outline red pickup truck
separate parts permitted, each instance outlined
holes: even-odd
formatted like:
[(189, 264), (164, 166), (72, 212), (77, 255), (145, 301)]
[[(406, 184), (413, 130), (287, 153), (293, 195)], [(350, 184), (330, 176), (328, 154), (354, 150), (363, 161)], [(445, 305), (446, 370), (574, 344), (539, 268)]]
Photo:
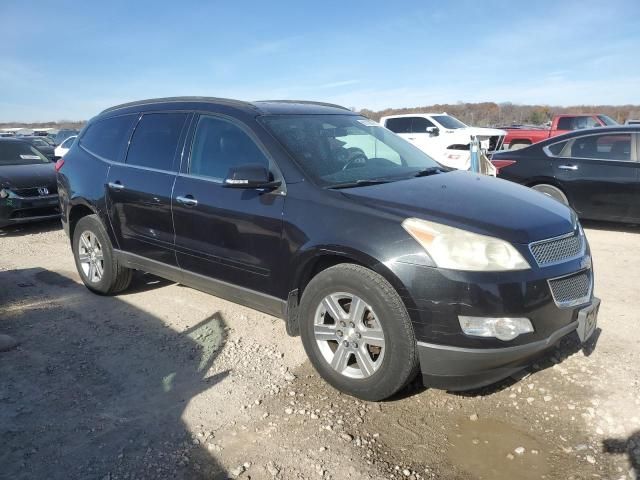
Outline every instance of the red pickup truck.
[(508, 132), (504, 141), (504, 149), (515, 149), (522, 148), (545, 139), (572, 131), (582, 129), (606, 126), (619, 125), (616, 121), (605, 115), (597, 114), (562, 114), (554, 116), (550, 128), (534, 128), (500, 127)]

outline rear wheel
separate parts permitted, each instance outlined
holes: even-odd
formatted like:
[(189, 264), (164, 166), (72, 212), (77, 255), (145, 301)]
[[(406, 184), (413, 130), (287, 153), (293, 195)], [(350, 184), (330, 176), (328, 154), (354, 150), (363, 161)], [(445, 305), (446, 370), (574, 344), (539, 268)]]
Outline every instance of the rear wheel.
[(351, 264), (341, 264), (322, 271), (311, 280), (304, 291), (300, 307), (301, 334), (304, 347), (315, 369), (326, 381), (339, 390), (365, 400), (377, 401), (391, 396), (407, 384), (417, 372), (416, 343), (412, 326), (404, 304), (395, 290), (382, 276), (362, 266)]
[(560, 189), (552, 185), (546, 184), (539, 184), (531, 187), (532, 189), (549, 196), (562, 203), (569, 206), (569, 202), (567, 197)]
[(114, 294), (127, 288), (131, 282), (132, 270), (119, 264), (114, 254), (110, 240), (102, 224), (96, 215), (88, 215), (79, 220), (74, 230), (72, 245), (76, 266), (82, 280), (87, 288), (97, 293), (104, 294)]

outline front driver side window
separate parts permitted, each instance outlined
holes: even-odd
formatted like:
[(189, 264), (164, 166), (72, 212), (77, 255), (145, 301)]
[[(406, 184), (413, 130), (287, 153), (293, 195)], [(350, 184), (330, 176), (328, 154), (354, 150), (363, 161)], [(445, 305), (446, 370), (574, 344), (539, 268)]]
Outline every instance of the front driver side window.
[(199, 119), (193, 142), (189, 172), (193, 175), (208, 177), (222, 181), (226, 178), (231, 167), (249, 164), (260, 164), (269, 170), (269, 160), (246, 132), (236, 125), (228, 121), (215, 117), (203, 116)]

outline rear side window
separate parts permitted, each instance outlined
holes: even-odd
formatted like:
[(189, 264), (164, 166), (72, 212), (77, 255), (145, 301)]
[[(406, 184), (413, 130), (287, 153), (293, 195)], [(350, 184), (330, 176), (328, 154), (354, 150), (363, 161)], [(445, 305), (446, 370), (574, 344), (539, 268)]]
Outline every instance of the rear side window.
[(130, 144), (126, 162), (127, 164), (174, 172), (178, 169), (173, 165), (181, 133), (187, 117), (187, 113), (151, 113), (143, 116), (136, 127)]
[(385, 123), (385, 127), (395, 133), (411, 133), (411, 125), (412, 117), (402, 117), (400, 118), (393, 118), (387, 119)]
[(631, 161), (631, 134), (621, 134), (614, 134), (592, 135), (575, 139), (571, 149), (571, 157), (608, 160)]
[(221, 180), (227, 177), (230, 167), (248, 164), (260, 164), (269, 170), (269, 160), (246, 132), (236, 125), (220, 118), (204, 116), (199, 120), (193, 142), (189, 174), (208, 177)]
[(128, 139), (130, 130), (138, 114), (133, 114), (108, 118), (103, 120), (99, 120), (91, 124), (80, 140), (80, 144), (89, 151), (94, 154), (111, 161), (119, 161), (124, 150)]

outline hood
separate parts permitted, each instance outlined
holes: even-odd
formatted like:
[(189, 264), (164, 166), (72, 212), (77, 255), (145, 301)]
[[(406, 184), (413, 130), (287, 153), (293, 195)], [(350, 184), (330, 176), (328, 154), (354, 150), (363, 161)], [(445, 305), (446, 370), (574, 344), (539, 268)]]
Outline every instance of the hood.
[(461, 171), (452, 172), (389, 183), (349, 189), (340, 191), (351, 199), (374, 209), (396, 214), (401, 218), (414, 217), (437, 222), (506, 240), (512, 243), (524, 244), (569, 233), (575, 228), (576, 217), (571, 209), (547, 196), (517, 184), (487, 176)]
[(475, 135), (480, 137), (501, 136), (506, 136), (507, 132), (504, 130), (490, 128), (474, 127), (469, 127), (464, 129), (459, 129), (465, 132), (465, 134), (470, 135)]
[(48, 164), (12, 165), (0, 165), (0, 187), (7, 187), (16, 189), (27, 188), (42, 186), (52, 186), (56, 184), (56, 174), (53, 162)]

